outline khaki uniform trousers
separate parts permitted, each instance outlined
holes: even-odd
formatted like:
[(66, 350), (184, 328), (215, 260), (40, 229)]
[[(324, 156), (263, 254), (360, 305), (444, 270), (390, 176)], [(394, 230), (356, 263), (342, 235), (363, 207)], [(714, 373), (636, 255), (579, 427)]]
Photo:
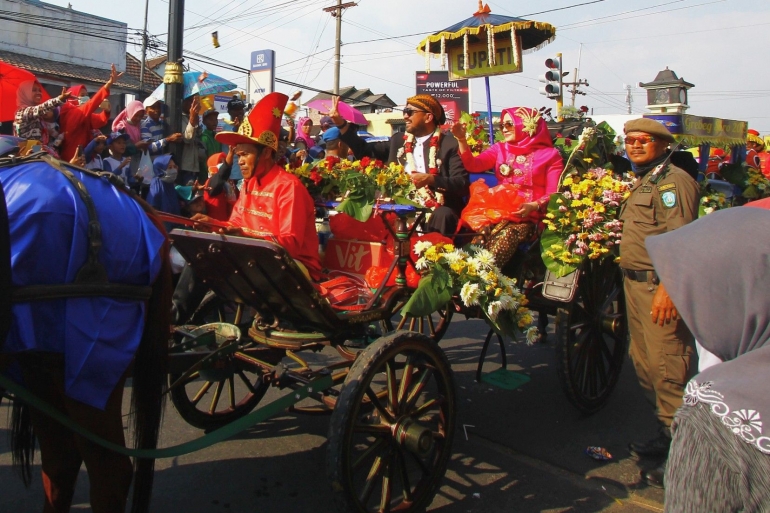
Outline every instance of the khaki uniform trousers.
[(651, 321), (652, 300), (657, 286), (651, 283), (639, 282), (625, 277), (624, 284), (628, 322), (631, 339), (630, 353), (639, 381), (648, 399), (654, 405), (658, 421), (669, 429), (675, 413), (682, 403), (685, 385), (697, 370), (697, 356), (693, 337), (683, 321), (679, 319), (661, 327)]

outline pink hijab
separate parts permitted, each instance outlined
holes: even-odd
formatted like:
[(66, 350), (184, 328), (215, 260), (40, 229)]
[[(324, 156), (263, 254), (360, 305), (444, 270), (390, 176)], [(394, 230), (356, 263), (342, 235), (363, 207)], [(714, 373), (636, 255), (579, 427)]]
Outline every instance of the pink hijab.
[[(505, 113), (509, 114), (513, 121), (515, 126), (515, 143), (504, 143), (508, 151), (516, 155), (526, 155), (540, 149), (547, 148), (554, 148), (553, 143), (544, 120), (536, 109), (524, 107), (511, 107), (502, 111), (500, 119), (504, 119)], [(531, 128), (533, 118), (537, 120), (534, 124), (535, 132), (531, 133), (524, 128)], [(525, 120), (530, 120), (529, 124)]]
[[(38, 105), (38, 104), (34, 102), (32, 89), (36, 83), (39, 84), (36, 80), (28, 80), (20, 83), (16, 93), (17, 97), (17, 110), (28, 108)], [(45, 93), (43, 93), (43, 100), (45, 100)], [(41, 89), (43, 89), (41, 85)]]
[(302, 131), (302, 127), (310, 122), (312, 125), (312, 119), (308, 117), (303, 117), (298, 120), (297, 126), (297, 133), (294, 141), (300, 140), (304, 141), (308, 149), (315, 146), (315, 142), (310, 135), (306, 134)]
[(145, 109), (141, 101), (135, 100), (128, 104), (126, 108), (117, 115), (112, 125), (112, 131), (117, 132), (123, 130), (130, 138), (135, 144), (141, 140), (141, 130), (140, 126), (131, 124), (130, 119), (140, 111), (144, 111)]

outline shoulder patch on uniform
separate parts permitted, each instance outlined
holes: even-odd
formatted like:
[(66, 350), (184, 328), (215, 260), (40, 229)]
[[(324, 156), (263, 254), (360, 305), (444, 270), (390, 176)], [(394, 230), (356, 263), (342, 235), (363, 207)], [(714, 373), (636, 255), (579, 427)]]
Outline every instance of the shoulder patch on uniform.
[(674, 183), (667, 183), (669, 184), (664, 184), (658, 187), (659, 192), (663, 192), (670, 189), (676, 189), (676, 184)]
[(674, 207), (676, 204), (676, 195), (675, 191), (667, 191), (662, 193), (661, 199), (665, 207), (670, 208)]

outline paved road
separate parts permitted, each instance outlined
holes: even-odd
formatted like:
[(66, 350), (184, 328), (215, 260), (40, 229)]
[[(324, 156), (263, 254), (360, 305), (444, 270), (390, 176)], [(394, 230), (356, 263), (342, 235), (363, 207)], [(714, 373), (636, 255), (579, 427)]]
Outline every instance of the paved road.
[[(475, 365), (487, 326), (480, 320), (462, 320), (456, 316), (441, 344), (451, 361), (459, 389), (458, 425), (466, 424), (468, 437), (459, 429), (453, 446), (453, 456), (444, 484), (428, 511), (446, 513), (575, 512), (635, 512), (662, 511), (663, 491), (637, 485), (640, 463), (630, 459), (625, 447), (629, 440), (654, 437), (656, 424), (636, 382), (630, 362), (626, 362), (619, 385), (605, 409), (590, 417), (581, 416), (567, 401), (556, 377), (553, 345), (508, 344), (509, 368), (528, 374), (532, 381), (513, 391), (474, 382)], [(327, 418), (286, 414), (205, 451), (157, 463), (153, 512), (325, 512), (333, 510), (330, 488), (325, 476)], [(42, 490), (38, 473), (30, 490), (26, 490), (11, 470), (4, 421), (0, 421), (0, 474), (3, 484), (0, 500), (0, 512), (40, 512)], [(161, 444), (167, 446), (189, 440), (201, 434), (184, 423), (169, 403), (164, 422)], [(616, 457), (612, 463), (599, 464), (582, 453), (588, 445), (603, 445)], [(73, 511), (89, 511), (87, 475), (82, 469)], [(484, 369), (494, 371), (498, 358), (494, 348)], [(0, 406), (0, 419), (7, 418), (7, 405)]]

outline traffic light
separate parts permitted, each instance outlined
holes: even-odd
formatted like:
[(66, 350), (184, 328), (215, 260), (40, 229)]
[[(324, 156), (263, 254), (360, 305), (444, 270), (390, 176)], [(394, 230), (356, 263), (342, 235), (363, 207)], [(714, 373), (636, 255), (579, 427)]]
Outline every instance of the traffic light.
[(548, 69), (545, 74), (540, 76), (540, 81), (546, 83), (546, 85), (540, 89), (541, 94), (545, 95), (549, 98), (554, 99), (560, 98), (562, 93), (562, 67), (560, 57), (554, 57), (546, 60), (545, 64)]

